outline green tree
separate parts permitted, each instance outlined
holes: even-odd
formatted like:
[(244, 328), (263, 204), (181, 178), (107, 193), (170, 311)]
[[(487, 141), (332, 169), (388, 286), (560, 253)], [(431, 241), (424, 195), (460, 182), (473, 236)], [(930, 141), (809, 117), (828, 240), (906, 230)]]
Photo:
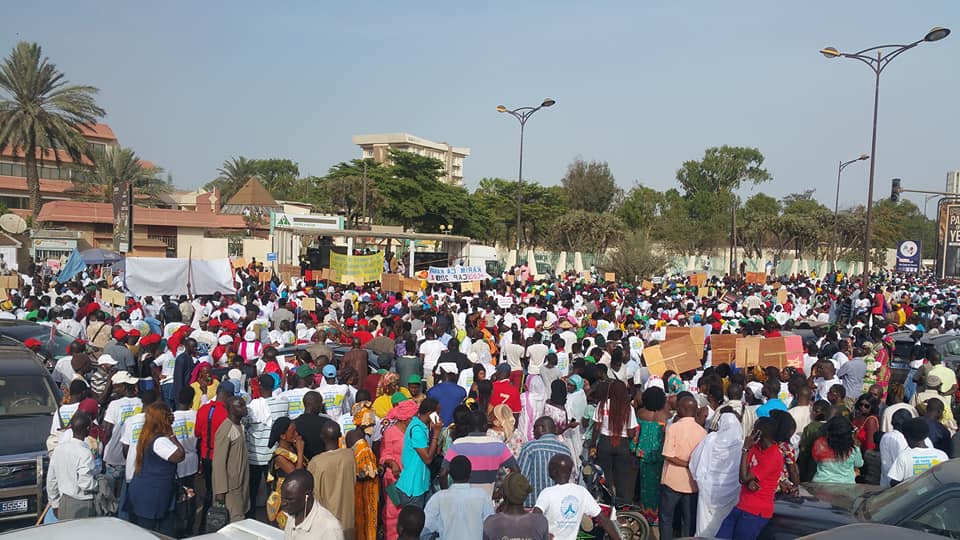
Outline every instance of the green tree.
[(253, 160), (255, 174), (275, 198), (286, 200), (292, 195), (296, 187), (299, 171), (298, 164), (288, 159), (261, 159)]
[(769, 239), (778, 225), (780, 210), (780, 201), (763, 193), (758, 193), (746, 201), (740, 211), (741, 217), (741, 226), (738, 232), (743, 246), (756, 257), (759, 258), (763, 256), (763, 250), (769, 243)]
[(625, 229), (624, 223), (616, 216), (610, 213), (603, 213), (589, 212), (582, 210), (572, 210), (557, 217), (552, 224), (553, 237), (550, 246), (557, 250), (571, 252), (578, 251), (592, 253), (595, 260), (599, 260), (611, 244), (622, 237)]
[(440, 178), (444, 170), (443, 164), (439, 160), (411, 153), (394, 150), (390, 152), (391, 164), (388, 168), (388, 177), (377, 178), (377, 189), (383, 197), (383, 204), (380, 212), (383, 217), (399, 224), (406, 230), (422, 223), (429, 212), (424, 200), (427, 193), (441, 189)]
[(221, 199), (225, 204), (247, 182), (252, 178), (258, 177), (256, 160), (251, 160), (241, 156), (225, 161), (218, 171), (218, 177), (204, 186), (206, 190), (219, 189), (221, 195)]
[(81, 133), (81, 128), (93, 126), (106, 112), (96, 104), (94, 97), (99, 91), (93, 86), (69, 85), (64, 76), (48, 58), (43, 56), (40, 45), (20, 41), (0, 66), (0, 89), (6, 97), (0, 96), (0, 149), (9, 147), (24, 154), (27, 184), (33, 220), (36, 224), (41, 207), (38, 163), (50, 155), (59, 167), (61, 160), (60, 152), (49, 152), (45, 150), (55, 148), (69, 156), (77, 164), (85, 156), (93, 160), (94, 154)]
[[(487, 212), (490, 222), (482, 227), (483, 238), (487, 241), (499, 241), (507, 245), (513, 245), (516, 240), (516, 226), (518, 190), (517, 181), (494, 178), (486, 178), (481, 180), (478, 187), (472, 195), (472, 207), (477, 210)], [(553, 220), (568, 210), (564, 188), (560, 186), (545, 187), (536, 182), (524, 181), (520, 190), (521, 221), (521, 243), (526, 246), (541, 246), (549, 241)]]
[(638, 183), (627, 193), (617, 209), (616, 214), (628, 228), (646, 233), (650, 232), (658, 216), (660, 206), (663, 200), (663, 195), (656, 190)]
[(649, 239), (645, 234), (638, 232), (633, 232), (627, 234), (608, 251), (598, 264), (598, 268), (605, 272), (614, 272), (619, 279), (628, 279), (637, 280), (660, 275), (663, 271), (668, 261), (664, 256), (654, 253)]
[(132, 185), (136, 204), (144, 206), (156, 206), (161, 203), (161, 196), (172, 192), (174, 186), (162, 177), (163, 169), (156, 167), (146, 167), (132, 149), (126, 148), (111, 149), (96, 157), (94, 162), (95, 166), (92, 170), (80, 169), (74, 178), (74, 186), (70, 193), (80, 200), (112, 203), (114, 188), (126, 184)]
[(568, 165), (567, 171), (561, 182), (570, 208), (574, 210), (581, 210), (600, 213), (611, 210), (616, 202), (623, 196), (623, 190), (616, 185), (615, 179), (606, 162), (596, 161), (587, 162), (578, 157)]

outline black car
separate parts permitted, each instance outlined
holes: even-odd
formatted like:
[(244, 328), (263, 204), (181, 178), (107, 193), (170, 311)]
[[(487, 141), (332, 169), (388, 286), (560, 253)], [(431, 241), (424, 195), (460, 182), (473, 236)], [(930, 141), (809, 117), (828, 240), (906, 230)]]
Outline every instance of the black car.
[(67, 348), (74, 338), (60, 332), (52, 326), (27, 321), (15, 320), (0, 320), (0, 336), (7, 337), (22, 343), (31, 338), (36, 339), (42, 343), (40, 354), (47, 365), (48, 369), (52, 370), (56, 360), (67, 354)]
[(47, 456), (46, 442), (61, 396), (49, 372), (33, 353), (21, 345), (7, 338), (1, 338), (0, 343), (0, 521), (5, 521), (26, 518), (35, 518), (44, 505), (44, 473)]
[(854, 523), (878, 523), (960, 539), (960, 460), (950, 460), (889, 489), (882, 490), (877, 486), (857, 484), (803, 484), (800, 496), (778, 499), (775, 504), (774, 516), (760, 534), (760, 539), (792, 539)]

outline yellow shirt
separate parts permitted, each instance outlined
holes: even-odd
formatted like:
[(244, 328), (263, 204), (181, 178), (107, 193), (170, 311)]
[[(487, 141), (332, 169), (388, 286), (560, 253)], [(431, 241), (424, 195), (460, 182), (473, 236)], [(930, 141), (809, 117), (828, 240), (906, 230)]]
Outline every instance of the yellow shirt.
[[(373, 405), (374, 412), (378, 418), (385, 418), (386, 416), (393, 407), (392, 396), (384, 394), (374, 400)], [(409, 390), (405, 387), (401, 387), (399, 391), (407, 398), (411, 397)]]

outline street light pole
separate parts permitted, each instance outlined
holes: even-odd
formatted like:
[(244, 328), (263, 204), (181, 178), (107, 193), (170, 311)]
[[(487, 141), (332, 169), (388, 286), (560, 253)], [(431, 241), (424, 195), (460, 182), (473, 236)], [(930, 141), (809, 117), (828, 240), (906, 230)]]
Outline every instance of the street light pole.
[(870, 266), (873, 198), (875, 171), (879, 89), (880, 76), (883, 71), (895, 57), (923, 42), (933, 42), (941, 40), (951, 34), (948, 28), (934, 27), (921, 39), (909, 44), (901, 45), (885, 45), (873, 47), (853, 53), (843, 53), (833, 47), (827, 47), (820, 50), (821, 54), (829, 59), (841, 57), (859, 60), (869, 67), (875, 73), (875, 88), (873, 112), (872, 137), (870, 154), (872, 158), (870, 164), (863, 257), (864, 268), (862, 278), (865, 286), (870, 282)]
[(498, 105), (496, 110), (501, 113), (505, 113), (509, 114), (518, 120), (520, 124), (519, 168), (518, 172), (517, 189), (517, 209), (516, 232), (516, 243), (517, 261), (519, 264), (520, 256), (521, 214), (522, 190), (523, 149), (524, 139), (524, 130), (527, 120), (536, 112), (542, 108), (549, 107), (555, 104), (555, 100), (547, 98), (542, 101), (541, 105), (534, 107), (522, 107), (514, 109), (509, 109), (503, 105)]
[(841, 176), (842, 171), (849, 165), (858, 161), (869, 159), (868, 154), (863, 154), (860, 156), (852, 160), (839, 162), (837, 180), (834, 219), (834, 235), (832, 265), (833, 272), (836, 272), (837, 266), (839, 239), (839, 226), (838, 221), (839, 199), (839, 195)]

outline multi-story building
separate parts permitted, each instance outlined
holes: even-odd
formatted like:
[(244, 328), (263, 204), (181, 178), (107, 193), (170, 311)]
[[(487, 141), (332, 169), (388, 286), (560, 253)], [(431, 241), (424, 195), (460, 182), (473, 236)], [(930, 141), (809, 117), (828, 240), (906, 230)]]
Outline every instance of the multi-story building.
[(356, 135), (352, 137), (352, 142), (361, 147), (363, 159), (373, 159), (381, 164), (389, 162), (389, 150), (399, 150), (437, 159), (444, 164), (445, 174), (442, 180), (449, 184), (458, 185), (463, 185), (463, 166), (464, 158), (470, 154), (470, 148), (454, 147), (446, 143), (439, 143), (404, 133), (385, 133), (387, 134)]
[[(69, 192), (73, 185), (71, 179), (75, 173), (77, 166), (92, 167), (93, 163), (85, 157), (79, 163), (75, 163), (68, 153), (60, 150), (46, 149), (38, 156), (43, 160), (39, 165), (41, 203), (56, 200), (67, 200), (71, 198)], [(25, 160), (25, 152), (16, 151), (11, 147), (4, 147), (0, 153), (0, 203), (11, 209), (29, 209), (29, 192), (27, 188)], [(97, 124), (89, 128), (83, 128), (82, 133), (92, 148), (94, 153), (106, 151), (111, 148), (120, 146), (112, 128), (104, 124)], [(56, 163), (59, 156), (60, 166)], [(142, 162), (148, 166), (152, 164)]]

